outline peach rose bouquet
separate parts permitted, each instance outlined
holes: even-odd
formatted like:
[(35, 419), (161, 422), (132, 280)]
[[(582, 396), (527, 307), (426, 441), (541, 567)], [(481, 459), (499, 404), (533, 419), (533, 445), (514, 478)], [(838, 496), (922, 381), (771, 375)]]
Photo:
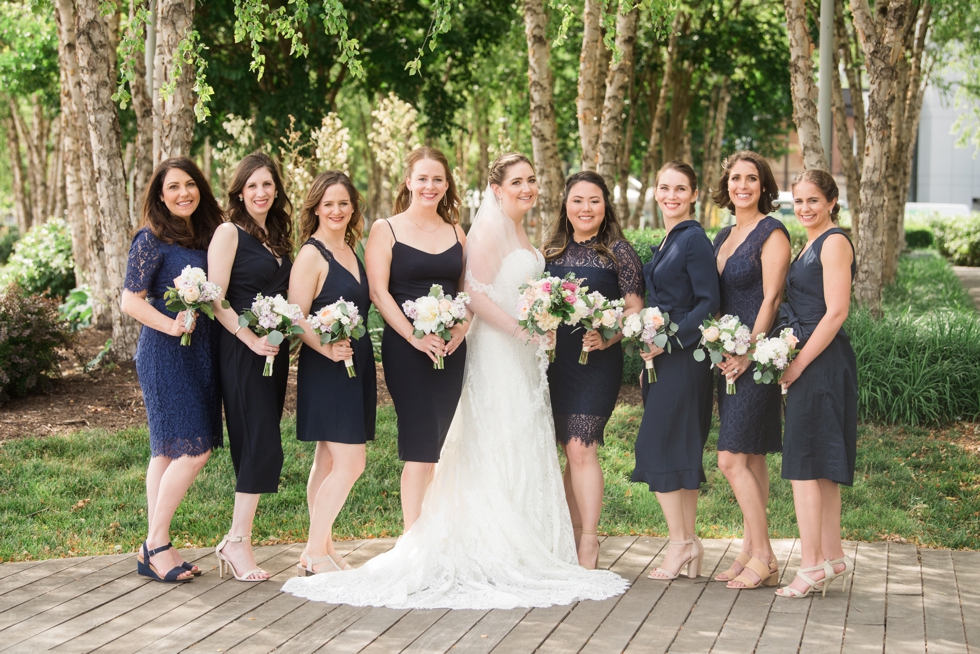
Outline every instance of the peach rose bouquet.
[[(214, 314), (210, 303), (219, 298), (222, 290), (218, 285), (208, 281), (206, 274), (202, 268), (189, 266), (184, 267), (180, 275), (174, 279), (174, 287), (168, 287), (163, 296), (168, 310), (176, 312), (185, 311), (184, 325), (186, 330), (193, 324), (195, 313), (199, 310), (213, 320)], [(181, 337), (180, 345), (187, 346), (191, 344), (192, 333), (183, 333)], [(221, 304), (226, 308), (230, 305), (224, 300)]]
[[(749, 328), (741, 323), (738, 316), (727, 314), (718, 319), (707, 319), (700, 327), (702, 337), (698, 347), (693, 352), (694, 358), (698, 361), (704, 361), (706, 356), (710, 356), (712, 368), (723, 361), (726, 354), (739, 356), (748, 354), (752, 344), (752, 336)], [(726, 394), (731, 395), (736, 394), (736, 387), (734, 381), (728, 380), (726, 387)]]
[[(670, 352), (671, 348), (669, 337), (677, 332), (679, 328), (677, 324), (670, 321), (669, 314), (663, 312), (657, 307), (646, 307), (636, 314), (629, 315), (623, 322), (623, 330), (626, 353), (632, 354), (638, 349), (649, 353), (652, 345)], [(648, 383), (655, 383), (657, 379), (653, 360), (645, 361)]]

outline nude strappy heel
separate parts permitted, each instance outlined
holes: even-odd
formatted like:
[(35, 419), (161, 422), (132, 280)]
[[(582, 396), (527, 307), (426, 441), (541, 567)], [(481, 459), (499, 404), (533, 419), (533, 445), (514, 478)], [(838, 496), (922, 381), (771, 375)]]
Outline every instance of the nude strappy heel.
[(235, 543), (244, 541), (246, 539), (240, 536), (236, 537), (227, 534), (218, 545), (215, 549), (215, 555), (219, 562), (219, 578), (223, 578), (224, 571), (226, 566), (236, 580), (246, 582), (258, 582), (267, 581), (269, 577), (263, 578), (251, 578), (252, 575), (259, 574), (265, 574), (264, 570), (258, 567), (247, 572), (239, 576), (229, 558), (222, 554), (221, 550), (229, 542)]
[(683, 541), (670, 542), (668, 546), (671, 544), (691, 546), (691, 555), (686, 561), (682, 562), (677, 574), (673, 574), (663, 568), (656, 568), (649, 573), (648, 578), (654, 580), (672, 580), (677, 579), (686, 565), (686, 577), (693, 579), (700, 577), (704, 551), (698, 540), (694, 537)]
[[(301, 560), (296, 566), (298, 571), (296, 576), (313, 576), (317, 574), (324, 574), (332, 572), (342, 571), (336, 561), (329, 554), (322, 556), (314, 557), (305, 552), (301, 556), (307, 557), (307, 565), (304, 566)], [(314, 566), (329, 561), (333, 569), (318, 573), (314, 570)]]

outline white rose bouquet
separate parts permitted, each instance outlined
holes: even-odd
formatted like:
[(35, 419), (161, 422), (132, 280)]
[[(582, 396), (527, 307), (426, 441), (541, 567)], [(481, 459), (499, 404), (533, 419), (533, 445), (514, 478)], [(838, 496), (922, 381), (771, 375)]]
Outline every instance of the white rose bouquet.
[[(428, 334), (436, 334), (442, 337), (447, 342), (451, 340), (452, 336), (449, 330), (455, 325), (466, 321), (466, 306), (470, 301), (469, 295), (464, 292), (458, 293), (455, 297), (445, 294), (441, 285), (435, 284), (431, 286), (429, 294), (416, 300), (403, 302), (402, 309), (406, 316), (413, 321), (415, 338), (421, 338)], [(444, 369), (444, 358), (439, 354), (433, 368), (440, 370)]]
[[(266, 336), (269, 343), (276, 346), (280, 345), (286, 337), (291, 337), (305, 332), (298, 323), (303, 319), (303, 313), (298, 305), (290, 304), (280, 295), (273, 297), (267, 297), (259, 293), (253, 302), (250, 309), (239, 316), (239, 326), (251, 328), (258, 336)], [(271, 376), (275, 357), (271, 355), (267, 356), (263, 371), (263, 376)]]
[[(319, 335), (321, 345), (332, 343), (347, 339), (359, 339), (366, 333), (366, 329), (363, 318), (359, 313), (357, 306), (353, 302), (345, 301), (341, 296), (338, 301), (325, 306), (318, 311), (309, 315), (307, 319), (311, 327), (313, 333)], [(353, 367), (352, 357), (344, 360), (345, 367), (349, 378), (356, 377), (356, 372)]]
[[(597, 331), (607, 340), (613, 338), (621, 331), (620, 321), (623, 313), (624, 299), (610, 301), (599, 292), (595, 291), (583, 296), (574, 306), (574, 313), (569, 319), (570, 324), (574, 324), (573, 320), (588, 330)], [(589, 350), (583, 346), (579, 359), (579, 364), (586, 365), (588, 361)], [(579, 312), (584, 314), (579, 318)]]
[[(208, 281), (205, 272), (200, 267), (184, 266), (180, 276), (174, 279), (174, 287), (168, 287), (164, 294), (167, 309), (175, 312), (186, 311), (184, 322), (185, 329), (189, 329), (193, 323), (195, 312), (199, 310), (213, 320), (214, 314), (210, 303), (220, 297), (221, 289), (218, 285)], [(191, 344), (191, 333), (183, 333), (181, 337), (180, 345), (187, 346)], [(227, 301), (223, 301), (221, 306), (228, 307)]]
[[(753, 377), (756, 382), (762, 384), (778, 383), (789, 364), (800, 351), (796, 349), (799, 339), (795, 336), (792, 328), (784, 328), (777, 337), (767, 338), (762, 333), (757, 338), (754, 350), (748, 357), (757, 364)], [(781, 393), (785, 395), (787, 391), (784, 387)]]
[(586, 314), (587, 308), (583, 299), (588, 287), (582, 285), (583, 280), (577, 279), (574, 273), (569, 273), (563, 278), (554, 277), (544, 273), (538, 280), (530, 280), (519, 288), (521, 294), (517, 305), (518, 323), (530, 333), (541, 336), (540, 347), (547, 352), (549, 361), (554, 361), (555, 331), (560, 324), (578, 324)]
[[(722, 362), (726, 353), (739, 356), (748, 354), (752, 344), (752, 336), (749, 328), (741, 323), (737, 316), (727, 314), (718, 319), (711, 319), (705, 320), (701, 327), (702, 337), (698, 347), (693, 351), (694, 358), (698, 361), (704, 361), (707, 353), (710, 357), (713, 367)], [(734, 381), (728, 380), (726, 387), (726, 394), (731, 395), (736, 394), (736, 387)]]
[[(668, 313), (664, 313), (657, 307), (646, 307), (636, 314), (629, 315), (623, 322), (623, 332), (627, 352), (633, 354), (637, 348), (647, 353), (651, 351), (651, 344), (670, 352), (671, 348), (669, 337), (677, 332), (679, 328), (677, 324), (670, 321)], [(653, 360), (645, 361), (648, 383), (653, 383), (657, 381)]]

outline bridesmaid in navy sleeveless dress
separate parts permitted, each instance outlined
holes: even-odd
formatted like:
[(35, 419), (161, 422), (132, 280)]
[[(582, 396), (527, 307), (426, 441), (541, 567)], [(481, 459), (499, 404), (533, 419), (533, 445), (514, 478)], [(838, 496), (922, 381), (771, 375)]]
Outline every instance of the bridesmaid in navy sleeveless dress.
[(791, 266), (787, 282), (787, 302), (781, 310), (781, 322), (793, 327), (799, 339), (800, 352), (782, 375), (781, 383), (787, 390), (782, 477), (791, 480), (801, 543), (801, 566), (794, 582), (776, 592), (783, 597), (804, 597), (815, 589), (825, 591), (838, 578), (842, 578), (842, 590), (853, 569), (853, 561), (844, 555), (841, 539), (841, 507), (840, 484), (852, 486), (855, 468), (857, 432), (857, 369), (854, 351), (842, 326), (848, 315), (851, 285), (856, 269), (853, 246), (845, 232), (836, 226), (839, 209), (837, 184), (828, 172), (810, 169), (797, 176), (793, 186), (794, 210), (798, 219), (807, 230), (808, 242)]
[[(308, 543), (300, 559), (302, 574), (334, 571), (347, 567), (334, 548), (332, 540), (332, 526), (352, 487), (364, 470), (366, 458), (366, 441), (374, 439), (377, 395), (375, 367), (370, 337), (366, 333), (361, 338), (320, 345), (320, 338), (304, 320), (297, 378), (297, 439), (317, 443), (307, 488), (310, 523)], [(306, 316), (342, 299), (355, 304), (360, 317), (366, 323), (370, 304), (367, 275), (353, 249), (362, 233), (361, 197), (346, 174), (338, 171), (325, 171), (313, 181), (300, 218), (301, 239), (305, 242), (298, 254), (290, 276), (289, 301), (300, 306)], [(345, 360), (352, 360), (355, 377), (351, 378), (346, 368)]]
[(656, 493), (668, 526), (670, 543), (662, 566), (653, 570), (648, 577), (659, 580), (674, 580), (686, 565), (689, 578), (699, 577), (704, 550), (696, 534), (696, 514), (699, 485), (705, 480), (702, 457), (710, 426), (712, 406), (712, 378), (709, 361), (694, 360), (693, 349), (700, 341), (700, 327), (704, 320), (716, 314), (720, 305), (720, 293), (711, 244), (702, 227), (693, 217), (697, 193), (697, 180), (693, 170), (687, 163), (672, 161), (665, 164), (657, 174), (656, 199), (663, 215), (667, 233), (660, 245), (653, 247), (653, 259), (643, 267), (649, 306), (659, 307), (678, 327), (670, 353), (651, 344), (651, 352), (640, 354), (645, 360), (654, 360), (657, 381), (651, 384), (642, 376), (645, 408), (635, 446), (636, 460), (632, 481), (647, 483), (651, 491)]
[[(205, 318), (185, 328), (183, 311), (177, 314), (167, 309), (163, 294), (187, 265), (207, 270), (207, 247), (216, 228), (222, 223), (222, 212), (204, 176), (190, 159), (179, 157), (162, 161), (152, 176), (143, 201), (141, 227), (132, 240), (122, 301), (122, 310), (142, 323), (136, 355), (136, 367), (147, 413), (150, 437), (151, 457), (146, 476), (148, 533), (137, 559), (139, 573), (157, 581), (182, 582), (202, 573), (197, 567), (183, 560), (170, 544), (169, 531), (172, 518), (185, 493), (207, 461), (213, 447), (221, 445), (222, 433), (215, 338), (218, 327)], [(182, 333), (194, 332), (189, 346), (179, 345)]]
[[(615, 406), (623, 374), (622, 334), (605, 341), (597, 331), (564, 325), (558, 327), (555, 360), (547, 367), (556, 436), (565, 453), (567, 462), (563, 477), (580, 563), (585, 568), (596, 568), (599, 551), (597, 529), (602, 505), (604, 482), (597, 447), (602, 444), (604, 428)], [(609, 300), (625, 299), (624, 315), (636, 313), (643, 307), (644, 291), (641, 262), (632, 246), (624, 239), (604, 179), (595, 172), (584, 171), (568, 177), (561, 207), (552, 232), (543, 248), (548, 273), (561, 278), (570, 272), (585, 280), (590, 292), (598, 291)], [(580, 365), (578, 357), (585, 346), (589, 348), (588, 364)]]
[[(455, 295), (462, 288), (464, 231), (458, 226), (459, 198), (446, 156), (435, 148), (423, 147), (410, 152), (406, 160), (407, 175), (399, 190), (395, 205), (396, 216), (375, 223), (370, 233), (365, 255), (372, 300), (386, 322), (382, 343), (382, 361), (386, 383), (393, 401), (398, 421), (399, 456), (405, 463), (401, 480), (401, 499), (406, 532), (420, 515), (423, 496), (430, 482), (462, 391), (465, 360), (465, 335), (470, 322), (459, 323), (451, 329), (452, 339), (447, 342), (433, 333), (417, 339), (413, 334), (415, 328), (402, 311), (402, 303), (428, 295), (432, 284), (441, 284), (445, 294)], [(432, 369), (438, 355), (444, 356), (444, 370)]]
[[(289, 365), (288, 340), (278, 347), (238, 324), (238, 316), (250, 308), (258, 292), (265, 296), (286, 295), (291, 267), (291, 204), (285, 194), (277, 165), (266, 155), (258, 152), (247, 156), (238, 165), (229, 189), (227, 215), (231, 221), (217, 228), (208, 253), (213, 280), (223, 287), (231, 308), (225, 310), (216, 302), (216, 316), (225, 328), (221, 333), (220, 348), (222, 391), (232, 459), (236, 475), (235, 509), (231, 528), (216, 548), (220, 575), (227, 564), (236, 580), (253, 582), (264, 581), (270, 576), (255, 564), (251, 546), (252, 525), (260, 494), (277, 492), (283, 460), (280, 425), (285, 399)], [(262, 376), (266, 356), (275, 355), (272, 377)]]
[[(717, 385), (720, 428), (718, 443), (718, 465), (730, 483), (743, 515), (744, 526), (742, 548), (731, 568), (714, 578), (733, 588), (755, 588), (762, 584), (774, 586), (777, 580), (778, 565), (770, 545), (766, 512), (769, 490), (769, 477), (765, 454), (781, 450), (781, 403), (779, 390), (771, 385), (756, 384), (749, 370), (752, 366), (747, 356), (735, 356), (722, 363)], [(742, 151), (732, 155), (723, 162), (722, 177), (713, 196), (716, 204), (735, 213), (735, 224), (720, 231), (713, 244), (720, 278), (721, 296), (721, 314), (737, 315), (754, 336), (771, 330), (782, 295), (790, 256), (789, 233), (779, 220), (765, 215), (773, 210), (779, 190), (766, 160), (754, 152)], [(735, 382), (737, 394), (727, 395), (725, 371)], [(754, 557), (756, 564), (747, 565)]]

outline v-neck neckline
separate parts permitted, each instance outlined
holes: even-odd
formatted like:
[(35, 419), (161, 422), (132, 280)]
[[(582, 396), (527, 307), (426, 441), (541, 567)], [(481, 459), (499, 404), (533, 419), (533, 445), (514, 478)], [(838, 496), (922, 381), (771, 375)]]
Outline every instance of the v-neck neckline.
[(360, 272), (359, 260), (355, 253), (355, 265), (357, 265), (357, 276), (343, 265), (337, 257), (333, 250), (326, 244), (312, 235), (310, 238), (314, 240), (330, 253), (334, 260), (343, 270), (347, 272), (350, 277), (355, 280), (358, 286), (361, 286), (362, 282), (362, 278)]
[[(761, 223), (768, 216), (764, 216), (758, 220), (753, 228), (735, 248), (726, 259), (723, 267), (718, 273), (719, 277), (723, 277), (725, 271), (729, 262), (754, 233)], [(731, 235), (731, 231), (737, 225), (733, 225), (729, 230), (728, 234), (723, 242), (719, 246), (719, 252)], [(717, 270), (717, 256), (716, 258), (716, 272)]]

